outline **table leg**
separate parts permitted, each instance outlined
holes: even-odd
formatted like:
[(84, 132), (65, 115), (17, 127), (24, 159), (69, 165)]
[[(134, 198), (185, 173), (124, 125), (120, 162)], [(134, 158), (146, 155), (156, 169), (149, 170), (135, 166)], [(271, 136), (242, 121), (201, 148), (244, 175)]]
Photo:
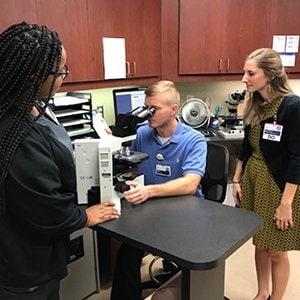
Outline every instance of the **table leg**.
[(224, 300), (224, 287), (225, 265), (225, 260), (222, 264), (222, 262), (215, 268), (208, 270), (194, 271), (196, 270), (182, 269), (182, 300)]

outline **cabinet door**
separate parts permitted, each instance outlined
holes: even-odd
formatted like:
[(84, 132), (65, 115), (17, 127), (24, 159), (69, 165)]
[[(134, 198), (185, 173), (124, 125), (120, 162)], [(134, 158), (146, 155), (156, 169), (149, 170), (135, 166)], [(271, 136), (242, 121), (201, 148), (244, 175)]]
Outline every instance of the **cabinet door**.
[(51, 29), (57, 31), (67, 52), (67, 64), (70, 70), (70, 75), (67, 77), (66, 82), (77, 82), (94, 80), (96, 76), (93, 64), (93, 58), (89, 44), (90, 43), (88, 25), (87, 4), (87, 0), (52, 0), (50, 5), (48, 0), (41, 0), (36, 1), (38, 17), (38, 22), (46, 25)]
[(66, 82), (77, 82), (88, 81), (98, 79), (93, 62), (93, 56), (91, 52), (88, 27), (87, 4), (87, 0), (53, 0), (50, 2), (46, 0), (9, 0), (0, 0), (0, 29), (1, 31), (13, 23), (24, 21), (31, 23), (37, 23), (42, 25), (46, 25), (49, 29), (57, 31), (67, 52), (67, 64), (70, 70), (70, 75), (67, 77)]
[(103, 44), (102, 37), (121, 37), (117, 35), (119, 34), (114, 34), (115, 28), (119, 21), (114, 14), (119, 8), (114, 5), (114, 1), (102, 0), (88, 0), (88, 17), (89, 39), (89, 45), (91, 53), (91, 68), (93, 68), (93, 72), (95, 75), (95, 80), (104, 80), (104, 67), (103, 48)]
[(127, 78), (159, 76), (160, 70), (160, 0), (92, 0), (88, 0), (89, 5), (88, 10), (89, 18), (90, 38), (93, 42), (93, 51), (101, 54), (94, 59), (99, 64), (101, 59), (103, 69), (103, 48), (102, 37), (121, 38), (125, 38), (126, 56), (126, 60), (123, 64), (127, 64)]
[(126, 59), (129, 64), (129, 77), (143, 77), (160, 76), (160, 37), (161, 25), (160, 23), (161, 19), (160, 0), (117, 0), (121, 8), (122, 5), (125, 13), (124, 24), (126, 43)]
[(225, 1), (221, 0), (204, 0), (200, 1), (196, 0), (180, 0), (180, 12), (179, 16), (180, 20), (179, 27), (179, 75), (192, 74), (216, 73), (221, 72), (222, 66), (222, 55), (224, 40), (224, 32), (225, 16), (224, 18)]
[[(272, 0), (271, 20), (270, 27), (269, 43), (268, 47), (272, 47), (273, 35), (300, 35), (300, 20), (299, 16), (300, 8), (300, 1), (284, 1), (276, 0)], [(286, 67), (286, 71), (289, 73), (300, 72), (300, 55), (298, 52), (296, 55), (296, 63), (295, 67)]]
[(224, 26), (224, 44), (222, 48), (222, 58), (223, 60), (222, 73), (242, 73), (244, 63), (246, 58), (253, 50), (264, 47), (268, 47), (268, 34), (269, 30), (270, 14), (265, 12), (269, 12), (271, 8), (271, 1), (267, 0), (253, 0), (249, 1), (233, 0), (226, 0), (226, 6), (224, 11), (225, 15)]
[(118, 37), (125, 38), (126, 44), (126, 53), (128, 64), (128, 78), (132, 78), (155, 77), (160, 77), (160, 24), (161, 19), (160, 8), (161, 0), (52, 0), (50, 4), (48, 0), (9, 0), (0, 0), (0, 29), (3, 30), (10, 25), (24, 20), (31, 23), (37, 23), (46, 25), (51, 29), (57, 31), (67, 52), (67, 64), (70, 70), (70, 74), (64, 83), (85, 83), (87, 89), (87, 82), (96, 83), (104, 80), (104, 67), (102, 37)]
[[(0, 0), (0, 32), (4, 31), (6, 28), (13, 24), (25, 21), (29, 23), (36, 23), (37, 19), (36, 12), (36, 4), (35, 6), (36, 1), (34, 0), (22, 1), (24, 0), (9, 0), (11, 1), (4, 0)], [(15, 8), (17, 7), (18, 9)]]
[(214, 74), (241, 73), (246, 55), (255, 49), (261, 47), (266, 47), (268, 30), (269, 18), (265, 11), (270, 11), (270, 1), (266, 0), (254, 0), (250, 1), (230, 0), (204, 0), (200, 1), (194, 0), (180, 0), (180, 28), (179, 37), (180, 41), (179, 52), (179, 74)]

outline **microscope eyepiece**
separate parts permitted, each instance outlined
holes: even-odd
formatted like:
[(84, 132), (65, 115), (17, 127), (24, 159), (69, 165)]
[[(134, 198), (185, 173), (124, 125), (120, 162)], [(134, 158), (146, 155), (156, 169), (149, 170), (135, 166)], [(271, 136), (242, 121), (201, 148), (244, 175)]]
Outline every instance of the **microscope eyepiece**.
[(140, 119), (145, 119), (145, 120), (152, 116), (155, 112), (155, 108), (153, 107), (144, 107), (144, 111), (143, 109), (139, 114), (138, 112), (137, 117), (142, 118)]
[(140, 106), (136, 108), (130, 112), (131, 115), (136, 116), (137, 115), (145, 109), (145, 106)]
[(153, 107), (140, 106), (133, 110), (127, 113), (122, 113), (118, 114), (116, 121), (116, 126), (112, 126), (111, 128), (113, 135), (120, 137), (128, 136), (136, 133), (137, 125), (145, 121), (155, 113), (155, 108)]

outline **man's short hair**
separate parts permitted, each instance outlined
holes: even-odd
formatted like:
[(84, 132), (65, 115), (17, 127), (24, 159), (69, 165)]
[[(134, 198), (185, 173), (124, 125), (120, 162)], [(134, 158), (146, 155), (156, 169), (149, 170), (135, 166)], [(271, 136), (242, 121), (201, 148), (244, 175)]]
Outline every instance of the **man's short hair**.
[(146, 96), (150, 97), (165, 93), (166, 95), (166, 100), (168, 104), (175, 104), (180, 105), (180, 95), (178, 91), (175, 86), (174, 82), (165, 80), (156, 83), (148, 87), (145, 92)]

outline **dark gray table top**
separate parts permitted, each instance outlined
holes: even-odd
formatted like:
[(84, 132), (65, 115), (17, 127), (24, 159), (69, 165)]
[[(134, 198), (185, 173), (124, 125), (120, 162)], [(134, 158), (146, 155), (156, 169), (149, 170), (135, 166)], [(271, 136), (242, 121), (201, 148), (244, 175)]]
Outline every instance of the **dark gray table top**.
[(262, 223), (262, 219), (258, 214), (241, 209), (205, 200), (192, 196), (182, 196), (154, 199), (150, 200), (140, 205), (135, 206), (131, 205), (126, 201), (122, 200), (122, 213), (119, 219), (97, 225), (95, 229), (114, 238), (151, 253), (165, 258), (176, 263), (184, 268), (196, 270), (206, 270), (211, 269), (217, 266), (219, 262), (223, 262), (228, 257), (251, 237), (258, 230)]

